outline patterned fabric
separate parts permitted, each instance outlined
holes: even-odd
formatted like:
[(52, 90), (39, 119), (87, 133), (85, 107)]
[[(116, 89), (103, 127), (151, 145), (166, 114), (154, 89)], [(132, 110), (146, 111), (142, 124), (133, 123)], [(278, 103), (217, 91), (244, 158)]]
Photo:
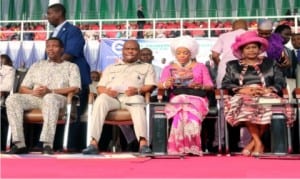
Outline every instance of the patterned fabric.
[[(295, 120), (295, 116), (293, 108), (289, 105), (275, 106), (263, 104), (263, 105), (258, 104), (259, 98), (261, 97), (255, 97), (247, 95), (237, 94), (224, 100), (224, 107), (225, 119), (233, 126), (237, 125), (242, 122), (246, 122), (246, 121), (257, 124), (269, 124), (273, 113), (282, 113), (286, 115), (287, 119), (287, 124), (292, 124)], [(271, 94), (262, 96), (265, 97), (280, 98), (277, 94), (271, 93)], [(289, 101), (286, 99), (282, 99), (282, 103), (286, 103)]]
[(201, 125), (202, 121), (208, 112), (208, 103), (207, 99), (199, 97), (188, 95), (177, 95), (170, 100), (170, 102), (175, 104), (167, 104), (165, 108), (165, 112), (168, 119), (173, 118), (171, 130), (168, 141), (168, 153), (173, 154), (179, 153), (184, 154), (188, 154), (189, 153), (197, 155), (201, 155), (202, 151), (201, 146), (201, 139), (200, 135), (201, 131)]
[(14, 78), (15, 74), (15, 69), (13, 67), (6, 65), (2, 65), (0, 68), (0, 91), (9, 91), (13, 89)]
[[(24, 110), (38, 108), (42, 110), (43, 118), (43, 125), (40, 137), (40, 141), (45, 142), (49, 144), (53, 144), (56, 127), (57, 122), (59, 113), (59, 109), (65, 107), (67, 100), (66, 96), (61, 95), (53, 93), (49, 93), (42, 97), (37, 97), (30, 94), (21, 94), (18, 93), (11, 95), (7, 98), (6, 103), (8, 120), (12, 131), (12, 139), (14, 143), (19, 142), (25, 145), (24, 135), (23, 130), (23, 116)], [(38, 62), (37, 62), (31, 66), (24, 79), (21, 86), (25, 86), (32, 89), (41, 85), (47, 86), (50, 89), (56, 89), (70, 87), (81, 87), (81, 83), (79, 70), (76, 64), (65, 61), (61, 63), (56, 63), (43, 60)]]
[[(193, 80), (193, 81), (197, 82), (201, 84), (204, 84), (208, 86), (213, 86), (213, 85), (209, 72), (207, 68), (204, 64), (200, 63), (198, 63), (192, 68)], [(167, 65), (163, 70), (161, 75), (160, 82), (164, 82), (165, 81), (170, 77), (172, 76), (171, 71), (172, 73), (172, 69), (174, 69), (172, 65)]]
[(24, 110), (28, 110), (30, 109), (37, 108), (42, 109), (43, 117), (43, 124), (40, 139), (41, 142), (46, 142), (49, 144), (53, 144), (58, 117), (59, 113), (59, 109), (64, 107), (67, 101), (66, 97), (61, 95), (51, 93), (47, 94), (42, 98), (36, 97), (32, 95), (28, 94), (21, 94), (18, 93), (11, 95), (7, 98), (6, 103), (7, 113), (9, 124), (11, 128), (12, 132), (12, 139), (13, 143), (18, 142), (25, 144), (23, 129), (23, 116)]
[(59, 64), (57, 63), (42, 60), (32, 65), (32, 66), (27, 73), (23, 81), (21, 86), (25, 86), (31, 88), (33, 88), (42, 85), (46, 86), (50, 89), (62, 88), (67, 87), (76, 87), (81, 88), (81, 82), (78, 67), (72, 63), (65, 61)]
[[(274, 92), (273, 93), (262, 95), (264, 96), (256, 96), (241, 94), (235, 94), (231, 97), (226, 98), (224, 101), (224, 107), (225, 119), (233, 126), (246, 121), (257, 124), (269, 124), (273, 113), (282, 113), (286, 115), (287, 119), (287, 124), (291, 124), (295, 119), (294, 111), (291, 105), (287, 104), (287, 105), (278, 106), (262, 104), (258, 104), (259, 98), (264, 97), (281, 99), (282, 103), (288, 103), (288, 99), (283, 99)], [(279, 91), (286, 86), (285, 80), (282, 73), (274, 63), (272, 60), (265, 59), (253, 66), (244, 65), (242, 61), (232, 61), (227, 64), (227, 72), (223, 80), (222, 87), (229, 90), (235, 89), (237, 90), (243, 87), (249, 86), (250, 87), (265, 87), (273, 89), (275, 91)]]
[(185, 87), (189, 85), (193, 80), (193, 73), (191, 68), (172, 68), (170, 69), (171, 71), (171, 75), (175, 80), (175, 86), (181, 87)]
[[(202, 121), (208, 112), (208, 100), (205, 98), (182, 94), (184, 95), (171, 96), (170, 104), (166, 105), (165, 110), (168, 119), (173, 118), (170, 135), (168, 141), (168, 153), (175, 154), (185, 154), (192, 153), (190, 154), (200, 155), (202, 154), (201, 145), (201, 139), (200, 135), (201, 131), (201, 125)], [(197, 63), (194, 66), (191, 73), (193, 77), (191, 80), (207, 86), (213, 86), (208, 70), (204, 64)], [(171, 69), (173, 69), (172, 65), (164, 67), (160, 81), (163, 82), (172, 76)], [(170, 92), (172, 93), (172, 89)]]

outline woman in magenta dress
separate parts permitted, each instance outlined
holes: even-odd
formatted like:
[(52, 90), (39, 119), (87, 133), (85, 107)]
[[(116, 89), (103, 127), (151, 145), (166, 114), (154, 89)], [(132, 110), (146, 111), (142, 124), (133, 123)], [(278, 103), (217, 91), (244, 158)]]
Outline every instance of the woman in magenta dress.
[(168, 154), (183, 154), (202, 155), (201, 143), (201, 139), (200, 135), (201, 131), (201, 124), (208, 112), (208, 106), (209, 108), (208, 100), (205, 96), (205, 90), (213, 90), (213, 83), (209, 74), (209, 72), (205, 65), (192, 60), (196, 57), (198, 50), (198, 44), (196, 40), (189, 36), (185, 36), (174, 39), (171, 45), (171, 51), (175, 57), (175, 61), (163, 69), (160, 81), (158, 84), (158, 88), (168, 90), (170, 97), (170, 103), (166, 105), (165, 112), (168, 119), (172, 118), (173, 119), (170, 133), (168, 141)]

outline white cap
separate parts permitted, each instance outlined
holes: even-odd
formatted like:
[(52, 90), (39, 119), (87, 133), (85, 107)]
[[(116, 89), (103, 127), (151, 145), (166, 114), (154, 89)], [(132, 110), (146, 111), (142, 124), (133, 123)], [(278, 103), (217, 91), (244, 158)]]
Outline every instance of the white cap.
[(272, 30), (273, 28), (273, 22), (271, 20), (265, 19), (261, 21), (260, 20), (258, 27), (258, 29), (265, 30)]

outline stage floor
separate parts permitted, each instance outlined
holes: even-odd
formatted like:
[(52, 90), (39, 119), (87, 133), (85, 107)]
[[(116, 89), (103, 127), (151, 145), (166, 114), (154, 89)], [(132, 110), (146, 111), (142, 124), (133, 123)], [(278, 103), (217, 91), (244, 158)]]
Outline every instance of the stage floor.
[(282, 156), (271, 157), (271, 156), (259, 158), (250, 157), (246, 157), (238, 155), (234, 156), (219, 156), (205, 155), (201, 157), (192, 156), (163, 158), (154, 158), (136, 155), (138, 153), (102, 153), (98, 155), (66, 154), (44, 155), (40, 153), (32, 153), (24, 155), (11, 155), (1, 154), (1, 178), (122, 178), (199, 178), (300, 178), (300, 174), (299, 170), (300, 162), (298, 155)]

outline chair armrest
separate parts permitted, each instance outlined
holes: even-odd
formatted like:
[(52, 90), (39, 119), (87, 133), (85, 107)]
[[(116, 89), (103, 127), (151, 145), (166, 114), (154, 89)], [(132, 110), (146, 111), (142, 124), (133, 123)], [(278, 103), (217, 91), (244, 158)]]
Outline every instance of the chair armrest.
[(0, 91), (0, 104), (1, 108), (3, 106), (5, 106), (5, 101), (8, 96), (10, 93), (11, 92), (4, 91)]
[(150, 102), (151, 93), (150, 92), (146, 92), (144, 96), (145, 96), (145, 102), (148, 103)]
[(88, 104), (93, 104), (95, 99), (97, 96), (97, 94), (95, 93), (90, 92), (88, 98)]
[(10, 93), (10, 91), (0, 91), (0, 96), (4, 96), (6, 98)]
[(165, 94), (165, 89), (158, 89), (157, 96), (157, 98), (158, 102), (162, 102), (164, 94)]
[(229, 95), (228, 90), (224, 89), (215, 89), (215, 98), (218, 100), (223, 99), (221, 98), (225, 98), (224, 97)]
[(295, 88), (293, 92), (294, 96), (296, 99), (300, 99), (300, 88)]
[(283, 98), (288, 99), (289, 97), (288, 91), (287, 88), (283, 88), (282, 90)]
[(78, 93), (70, 92), (72, 93), (68, 93), (67, 98), (67, 104), (71, 104), (75, 101), (77, 101), (77, 104), (79, 104), (80, 99)]

